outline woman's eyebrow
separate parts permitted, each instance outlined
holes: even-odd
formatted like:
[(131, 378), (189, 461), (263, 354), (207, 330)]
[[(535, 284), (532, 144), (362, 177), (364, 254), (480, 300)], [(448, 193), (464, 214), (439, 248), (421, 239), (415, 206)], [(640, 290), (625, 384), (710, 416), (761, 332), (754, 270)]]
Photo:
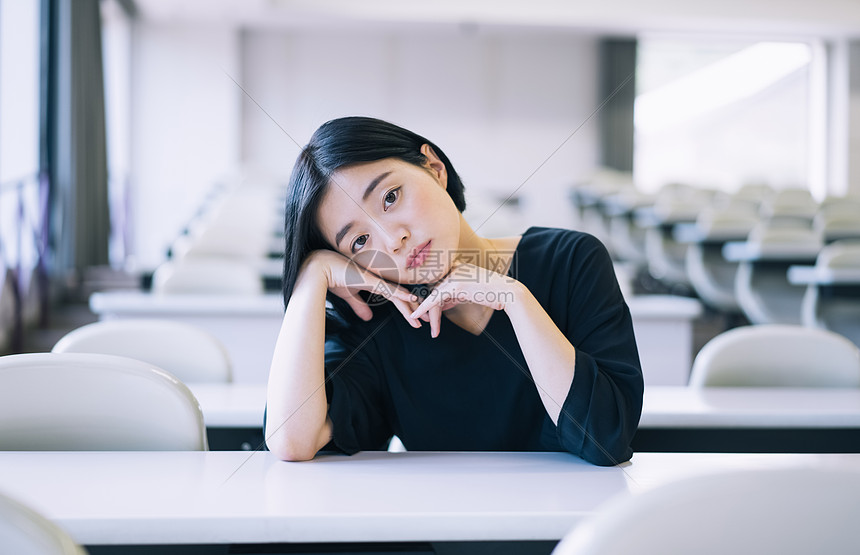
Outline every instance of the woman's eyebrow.
[[(363, 195), (362, 200), (364, 203), (369, 196), (373, 193), (374, 189), (388, 176), (392, 173), (390, 170), (379, 175), (370, 182)], [(335, 241), (335, 246), (339, 247), (340, 242), (352, 226), (354, 222), (349, 222), (336, 234)]]
[(392, 173), (390, 170), (381, 174), (371, 181), (363, 194), (362, 201), (366, 201), (367, 199), (372, 193), (379, 183)]

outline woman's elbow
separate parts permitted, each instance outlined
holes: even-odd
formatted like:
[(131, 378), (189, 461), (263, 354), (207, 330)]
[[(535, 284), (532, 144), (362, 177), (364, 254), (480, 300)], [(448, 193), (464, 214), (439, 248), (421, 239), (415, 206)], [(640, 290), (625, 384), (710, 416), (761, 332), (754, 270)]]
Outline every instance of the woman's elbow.
[(268, 449), (279, 459), (284, 461), (293, 462), (307, 461), (314, 458), (318, 450), (314, 446), (303, 443), (292, 442), (282, 439), (275, 439), (269, 438), (266, 442)]

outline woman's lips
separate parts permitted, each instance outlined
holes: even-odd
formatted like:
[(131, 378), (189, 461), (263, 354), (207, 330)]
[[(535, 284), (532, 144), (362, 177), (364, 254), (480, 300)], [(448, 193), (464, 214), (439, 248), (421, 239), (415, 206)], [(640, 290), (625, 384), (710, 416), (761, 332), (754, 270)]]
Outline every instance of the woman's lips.
[(407, 265), (407, 270), (421, 266), (424, 262), (429, 254), (432, 241), (428, 241), (416, 249), (409, 257)]

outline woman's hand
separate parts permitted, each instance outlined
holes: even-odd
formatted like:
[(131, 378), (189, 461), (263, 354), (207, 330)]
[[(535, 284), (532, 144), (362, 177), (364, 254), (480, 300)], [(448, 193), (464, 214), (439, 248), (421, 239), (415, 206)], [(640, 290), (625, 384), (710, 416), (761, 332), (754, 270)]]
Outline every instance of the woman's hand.
[(415, 311), (410, 314), (411, 318), (429, 319), (432, 337), (438, 337), (440, 329), (442, 312), (460, 304), (467, 303), (479, 304), (497, 310), (504, 310), (507, 303), (514, 300), (519, 282), (505, 275), (468, 263), (455, 264), (445, 278), (435, 284), (432, 290)]
[(372, 308), (358, 295), (358, 291), (367, 291), (385, 298), (391, 302), (411, 325), (417, 328), (421, 326), (419, 319), (411, 316), (419, 303), (419, 298), (404, 287), (386, 280), (333, 250), (320, 249), (312, 252), (304, 261), (300, 274), (309, 271), (322, 273), (327, 282), (328, 290), (346, 301), (352, 309), (361, 319), (368, 321), (373, 317)]

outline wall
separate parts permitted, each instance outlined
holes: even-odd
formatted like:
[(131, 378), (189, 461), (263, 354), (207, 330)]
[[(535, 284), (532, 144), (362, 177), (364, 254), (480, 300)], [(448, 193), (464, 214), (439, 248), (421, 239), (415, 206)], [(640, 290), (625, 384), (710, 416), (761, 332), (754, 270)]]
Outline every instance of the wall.
[(848, 192), (854, 195), (860, 195), (860, 41), (851, 41), (849, 49), (849, 75), (849, 106), (848, 169), (849, 173), (848, 182)]
[(335, 116), (362, 114), (385, 118), (423, 134), (445, 150), (465, 180), (470, 207), (466, 216), (479, 226), (508, 195), (517, 191), (524, 220), (504, 209), (480, 227), (487, 236), (520, 231), (523, 225), (572, 225), (566, 196), (569, 185), (591, 173), (596, 161), (596, 121), (586, 121), (596, 106), (596, 40), (572, 31), (531, 31), (511, 28), (487, 30), (450, 25), (401, 27), (255, 29), (241, 31), (224, 27), (139, 21), (135, 24), (132, 69), (132, 161), (131, 210), (134, 260), (141, 267), (151, 267), (163, 260), (166, 249), (192, 215), (213, 183), (240, 165), (254, 174), (286, 179), (295, 158), (316, 127)]
[(138, 20), (133, 29), (131, 92), (131, 181), (129, 190), (132, 263), (142, 267), (152, 267), (163, 260), (168, 246), (194, 214), (215, 181), (235, 170), (239, 162), (240, 114), (239, 90), (230, 78), (239, 75), (239, 33), (226, 26), (216, 26), (156, 24)]
[[(587, 122), (553, 157), (549, 157), (596, 108), (596, 40), (573, 32), (435, 26), (400, 29), (393, 28), (244, 31), (241, 42), (243, 86), (247, 91), (242, 110), (243, 159), (249, 166), (286, 178), (294, 160), (316, 127), (332, 118), (347, 115), (369, 115), (393, 121), (427, 137), (445, 150), (465, 181), (470, 207), (465, 214), (479, 224), (500, 202), (529, 179), (519, 191), (528, 224), (570, 225), (566, 187), (592, 170), (596, 159), (596, 121)], [(508, 232), (518, 225), (497, 214), (480, 231), (489, 234)]]

